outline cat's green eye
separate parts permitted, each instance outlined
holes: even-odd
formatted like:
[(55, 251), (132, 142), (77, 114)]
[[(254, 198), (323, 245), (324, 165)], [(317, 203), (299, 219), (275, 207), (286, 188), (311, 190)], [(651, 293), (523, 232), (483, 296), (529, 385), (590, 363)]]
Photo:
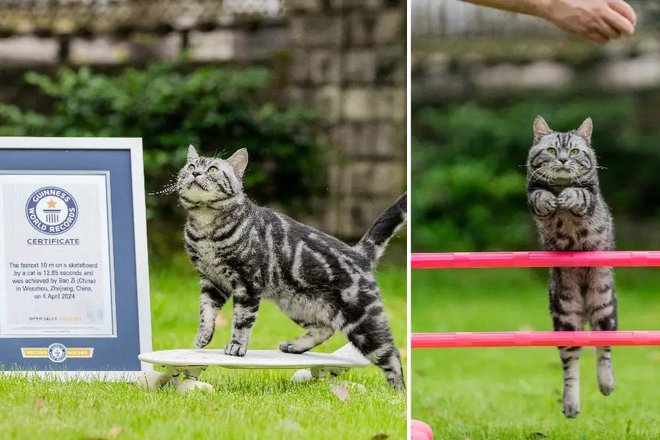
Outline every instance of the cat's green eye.
[(192, 172), (195, 168), (195, 166), (191, 164), (192, 165), (190, 165), (186, 168), (188, 172)]
[(569, 153), (570, 157), (574, 157), (578, 155), (579, 154), (579, 150), (577, 149), (571, 149)]
[(208, 169), (208, 173), (213, 174), (217, 173), (218, 172), (218, 168), (216, 166), (212, 166)]
[(546, 150), (550, 155), (555, 156), (557, 155), (557, 149), (553, 147), (551, 147)]

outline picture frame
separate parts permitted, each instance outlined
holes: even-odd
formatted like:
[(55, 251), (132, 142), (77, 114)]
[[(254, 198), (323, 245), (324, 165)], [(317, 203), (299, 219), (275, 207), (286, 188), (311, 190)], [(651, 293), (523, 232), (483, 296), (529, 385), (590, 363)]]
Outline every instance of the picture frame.
[(142, 143), (139, 138), (57, 137), (0, 137), (0, 205), (4, 211), (0, 223), (0, 326), (0, 357), (5, 374), (31, 374), (81, 378), (86, 377), (110, 380), (134, 380), (141, 372), (153, 370), (152, 365), (138, 361), (139, 353), (151, 350), (151, 330), (146, 219)]

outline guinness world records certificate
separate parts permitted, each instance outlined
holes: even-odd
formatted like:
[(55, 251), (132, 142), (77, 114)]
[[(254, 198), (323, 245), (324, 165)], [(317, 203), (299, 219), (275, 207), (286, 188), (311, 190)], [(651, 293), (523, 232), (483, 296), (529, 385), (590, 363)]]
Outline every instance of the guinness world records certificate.
[(138, 362), (137, 354), (151, 349), (145, 219), (141, 140), (122, 138), (20, 138), (0, 138), (0, 360), (4, 370), (59, 371), (68, 375), (97, 375), (102, 372), (104, 377), (124, 377), (151, 368)]
[(0, 291), (0, 337), (25, 336), (116, 336), (112, 256), (110, 252), (112, 240), (109, 213), (109, 176), (107, 172), (88, 173), (68, 172), (61, 174), (23, 170), (0, 175), (0, 211), (17, 214), (0, 216), (0, 243), (5, 244), (0, 251), (0, 277), (3, 281)]

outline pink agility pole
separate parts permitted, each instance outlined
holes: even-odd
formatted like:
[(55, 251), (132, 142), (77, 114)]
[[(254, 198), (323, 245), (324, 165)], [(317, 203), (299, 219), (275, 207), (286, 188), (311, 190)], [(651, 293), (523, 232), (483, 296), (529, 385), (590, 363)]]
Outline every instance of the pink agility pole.
[(421, 421), (412, 419), (411, 422), (411, 440), (433, 440), (433, 434), (432, 430), (429, 425)]
[(411, 348), (459, 348), (482, 347), (505, 347), (562, 346), (649, 346), (660, 345), (660, 331), (539, 331), (535, 332), (472, 332), (450, 333), (412, 333), (411, 338)]
[[(546, 267), (660, 267), (660, 251), (590, 251), (588, 252), (475, 252), (453, 253), (419, 253), (411, 255), (411, 269), (481, 268)], [(508, 347), (563, 346), (660, 346), (660, 331), (584, 331), (568, 332), (539, 331), (535, 332), (472, 332), (450, 333), (411, 333), (411, 345), (412, 349), (437, 348)], [(425, 430), (419, 428), (424, 422), (413, 421), (411, 440), (427, 440)], [(415, 422), (419, 424), (416, 430)]]
[(626, 267), (660, 267), (660, 251), (592, 251), (570, 252), (470, 252), (448, 253), (413, 253), (411, 257), (411, 269), (479, 268), (546, 267), (595, 267), (599, 266)]

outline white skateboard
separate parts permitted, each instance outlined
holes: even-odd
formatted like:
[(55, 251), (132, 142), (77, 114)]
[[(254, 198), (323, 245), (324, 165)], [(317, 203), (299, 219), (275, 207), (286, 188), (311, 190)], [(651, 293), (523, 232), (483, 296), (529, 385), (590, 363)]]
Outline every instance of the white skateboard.
[(244, 357), (229, 356), (219, 349), (179, 349), (158, 351), (140, 354), (139, 359), (144, 362), (162, 366), (166, 368), (167, 372), (151, 371), (144, 372), (138, 379), (139, 384), (150, 389), (156, 389), (168, 384), (175, 387), (179, 392), (184, 393), (196, 389), (212, 391), (214, 387), (207, 383), (197, 380), (202, 371), (209, 366), (220, 366), (225, 368), (242, 369), (309, 369), (309, 374), (294, 375), (294, 381), (297, 375), (300, 381), (307, 379), (321, 379), (328, 376), (334, 377), (353, 368), (362, 368), (367, 366), (371, 363), (350, 343), (332, 353), (323, 353), (309, 352), (301, 354), (284, 353), (278, 350), (248, 350)]

